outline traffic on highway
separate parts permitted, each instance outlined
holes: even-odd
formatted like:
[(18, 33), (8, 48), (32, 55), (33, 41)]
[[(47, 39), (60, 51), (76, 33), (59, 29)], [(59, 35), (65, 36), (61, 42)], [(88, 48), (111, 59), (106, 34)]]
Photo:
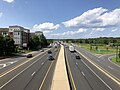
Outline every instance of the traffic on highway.
[[(60, 47), (52, 47), (50, 48), (45, 48), (44, 52), (39, 51), (34, 53), (33, 53), (32, 57), (28, 57), (29, 54), (26, 55), (26, 57), (19, 57), (14, 58), (13, 63), (10, 64), (0, 69), (0, 90), (43, 90), (47, 90), (51, 89), (53, 81), (55, 81), (53, 79), (55, 71), (56, 64), (60, 49)], [(81, 90), (79, 89), (86, 90), (97, 90), (95, 89), (102, 90), (119, 90), (120, 88), (120, 71), (119, 73), (116, 69), (114, 70), (111, 68), (106, 67), (104, 63), (107, 63), (104, 61), (96, 61), (101, 58), (94, 55), (91, 55), (91, 53), (85, 50), (78, 47), (79, 46), (74, 46), (70, 45), (66, 46), (66, 43), (60, 46), (62, 46), (64, 45), (64, 58), (66, 66), (66, 71), (68, 78), (70, 90)], [(11, 61), (11, 59), (10, 58), (3, 61), (2, 59), (1, 62), (2, 63), (7, 63)], [(110, 64), (114, 66), (110, 66), (115, 68), (114, 64)], [(119, 69), (120, 68), (116, 66), (116, 68), (118, 68)], [(108, 60), (108, 64), (110, 63)], [(57, 52), (56, 50), (57, 48)]]

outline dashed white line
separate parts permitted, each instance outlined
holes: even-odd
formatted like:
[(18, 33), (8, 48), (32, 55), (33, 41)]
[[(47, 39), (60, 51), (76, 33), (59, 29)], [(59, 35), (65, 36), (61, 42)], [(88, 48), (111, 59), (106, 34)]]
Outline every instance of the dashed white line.
[(76, 64), (77, 65), (78, 65), (77, 61)]
[(34, 72), (30, 75), (32, 76), (37, 72)]
[(90, 71), (92, 71), (93, 74), (97, 77), (98, 77), (98, 79), (104, 83), (110, 90), (112, 90), (112, 89), (103, 79), (90, 68), (83, 60), (81, 60), (85, 65), (86, 66), (88, 67)]
[(43, 62), (40, 64), (43, 65), (45, 63)]
[(84, 72), (81, 72), (83, 76), (85, 76)]
[[(0, 85), (0, 89), (2, 89), (4, 87), (14, 79), (26, 70), (30, 67), (35, 63), (41, 59), (38, 59), (32, 63), (27, 67), (25, 68), (16, 75), (9, 80), (1, 86)], [(41, 58), (46, 55), (45, 53), (42, 57), (41, 55)]]

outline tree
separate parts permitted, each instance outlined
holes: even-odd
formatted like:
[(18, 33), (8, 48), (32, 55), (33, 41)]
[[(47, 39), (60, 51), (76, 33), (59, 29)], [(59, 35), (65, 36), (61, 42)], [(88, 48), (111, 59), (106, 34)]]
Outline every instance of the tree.
[(33, 50), (38, 48), (38, 47), (40, 43), (38, 36), (34, 35), (34, 36), (30, 38), (28, 45), (29, 49)]
[(4, 44), (3, 42), (4, 54), (5, 55), (10, 55), (15, 52), (15, 48), (14, 41), (10, 36), (5, 36), (3, 40)]
[(40, 41), (41, 48), (42, 47), (44, 47), (48, 45), (46, 37), (42, 34), (39, 39)]
[(3, 39), (4, 37), (0, 35), (0, 56), (3, 55), (4, 50), (3, 45)]
[(10, 36), (4, 36), (6, 37), (0, 36), (0, 53), (1, 57), (3, 55), (7, 56), (5, 55), (10, 55), (14, 53), (15, 52), (15, 48), (14, 41)]

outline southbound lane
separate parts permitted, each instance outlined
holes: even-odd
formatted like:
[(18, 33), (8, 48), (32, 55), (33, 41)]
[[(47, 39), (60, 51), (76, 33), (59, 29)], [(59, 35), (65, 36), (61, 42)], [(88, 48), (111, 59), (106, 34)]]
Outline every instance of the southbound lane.
[[(95, 74), (97, 73), (93, 71), (85, 61), (84, 63), (85, 59), (85, 58), (82, 57), (82, 59), (77, 59), (75, 58), (75, 54), (79, 54), (77, 52), (73, 53), (72, 53), (67, 49), (69, 48), (65, 48), (66, 60), (66, 62), (67, 60), (71, 71), (71, 75), (70, 79), (73, 78), (73, 80), (71, 80), (72, 86), (72, 90), (112, 90), (112, 88), (104, 82), (98, 74)], [(98, 71), (96, 68), (95, 69)], [(118, 90), (117, 88), (116, 90)]]

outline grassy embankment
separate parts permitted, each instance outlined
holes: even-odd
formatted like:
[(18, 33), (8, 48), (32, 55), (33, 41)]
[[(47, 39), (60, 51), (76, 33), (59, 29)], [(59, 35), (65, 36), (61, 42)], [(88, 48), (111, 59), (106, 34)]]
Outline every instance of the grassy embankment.
[(90, 48), (90, 44), (79, 44), (80, 47), (92, 52), (92, 53), (99, 54), (112, 54), (116, 53), (116, 50), (114, 46), (114, 48), (110, 47), (108, 47), (107, 46), (108, 50), (106, 49), (106, 45), (99, 45), (97, 46), (98, 48), (96, 51), (96, 46), (93, 46), (92, 47), (91, 51)]
[(116, 61), (116, 57), (112, 57), (112, 60), (111, 61), (119, 65), (120, 65), (120, 58), (117, 58), (118, 61)]
[[(91, 52), (97, 54), (115, 54), (116, 52), (116, 48), (108, 47), (108, 50), (107, 50), (105, 45), (100, 45), (99, 47), (98, 45), (98, 50), (96, 50), (94, 46), (91, 51)], [(79, 44), (80, 47), (85, 49), (89, 51), (90, 51), (90, 44)], [(120, 65), (120, 61), (119, 63), (120, 59), (120, 58), (118, 58), (118, 62), (116, 61), (116, 57), (112, 57), (112, 60), (111, 61), (119, 65)]]

